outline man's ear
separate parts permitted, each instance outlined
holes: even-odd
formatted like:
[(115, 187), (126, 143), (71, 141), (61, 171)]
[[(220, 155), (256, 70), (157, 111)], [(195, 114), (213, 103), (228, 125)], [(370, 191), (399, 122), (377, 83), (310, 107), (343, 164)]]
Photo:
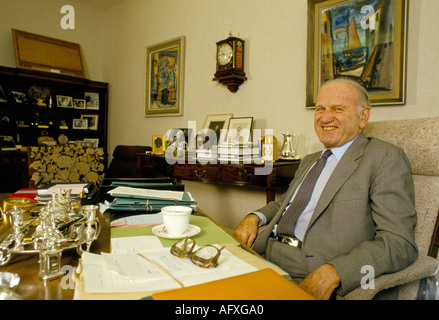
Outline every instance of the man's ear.
[(366, 106), (362, 111), (360, 117), (360, 129), (364, 129), (369, 119), (370, 115), (370, 106)]

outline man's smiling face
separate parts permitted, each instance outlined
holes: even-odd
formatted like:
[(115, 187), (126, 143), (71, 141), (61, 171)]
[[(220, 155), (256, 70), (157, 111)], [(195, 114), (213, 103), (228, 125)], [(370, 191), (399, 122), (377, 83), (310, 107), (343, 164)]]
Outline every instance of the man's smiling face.
[(316, 133), (323, 145), (328, 149), (341, 146), (356, 137), (364, 128), (369, 118), (370, 107), (360, 108), (361, 102), (356, 88), (352, 85), (341, 82), (330, 83), (322, 87), (317, 97), (315, 112), (315, 118), (314, 125)]

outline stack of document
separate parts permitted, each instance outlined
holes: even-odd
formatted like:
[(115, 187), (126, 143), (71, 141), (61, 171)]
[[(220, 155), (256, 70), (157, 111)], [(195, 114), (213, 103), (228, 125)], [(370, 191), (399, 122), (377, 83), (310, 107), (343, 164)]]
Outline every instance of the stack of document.
[(89, 199), (93, 203), (97, 201), (98, 195), (98, 189), (93, 182), (79, 182), (75, 183), (63, 182), (61, 183), (50, 183), (46, 185), (40, 187), (36, 189), (37, 194), (35, 199), (41, 204), (45, 204), (52, 199), (52, 194), (57, 193), (59, 189), (63, 194), (67, 190), (71, 190), (71, 195), (74, 200), (81, 194), (81, 198)]
[(161, 211), (161, 207), (177, 205), (196, 207), (197, 203), (190, 193), (182, 191), (162, 190), (148, 189), (128, 187), (117, 187), (107, 192), (114, 198), (109, 204), (110, 208), (119, 211), (139, 211), (156, 212)]
[(254, 145), (250, 142), (246, 143), (223, 143), (218, 146), (219, 161), (222, 163), (239, 163), (250, 164), (260, 160), (260, 145)]

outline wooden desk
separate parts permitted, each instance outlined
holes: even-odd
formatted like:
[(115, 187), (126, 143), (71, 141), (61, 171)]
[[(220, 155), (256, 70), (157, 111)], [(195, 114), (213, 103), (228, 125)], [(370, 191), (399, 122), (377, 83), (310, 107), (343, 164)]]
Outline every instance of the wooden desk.
[[(72, 300), (74, 297), (74, 289), (66, 288), (66, 284), (70, 284), (72, 280), (67, 280), (62, 278), (46, 281), (46, 287), (38, 275), (39, 269), (39, 258), (38, 254), (15, 254), (7, 265), (0, 267), (0, 272), (10, 272), (19, 274), (21, 279), (19, 285), (14, 288), (14, 292), (20, 295), (23, 300)], [(110, 240), (111, 236), (110, 219), (110, 215), (98, 213), (98, 216), (102, 226), (101, 232), (99, 237), (92, 245), (91, 252), (95, 253), (106, 252), (110, 252)], [(62, 258), (62, 265), (76, 267), (80, 257), (75, 250), (63, 251)], [(238, 243), (228, 231), (218, 224), (205, 213), (198, 208), (195, 216), (199, 215), (207, 218), (224, 231), (224, 235), (220, 239), (229, 239), (225, 242), (237, 245)], [(0, 236), (12, 226), (7, 219), (0, 220)], [(10, 194), (0, 194), (0, 207), (3, 203), (3, 200), (9, 197)], [(258, 256), (256, 252), (249, 248), (241, 245), (241, 246), (254, 255)], [(127, 231), (127, 229), (122, 228), (115, 231)], [(175, 240), (165, 240), (164, 241), (175, 242)]]
[[(74, 295), (74, 289), (70, 289), (65, 285), (68, 284), (66, 279), (60, 278), (47, 281), (45, 286), (38, 274), (39, 270), (39, 254), (15, 254), (7, 265), (0, 267), (0, 272), (10, 272), (19, 274), (21, 279), (17, 287), (13, 291), (20, 295), (23, 300), (72, 300)], [(91, 251), (96, 253), (103, 252), (110, 252), (110, 232), (109, 219), (108, 215), (103, 215), (99, 213), (98, 215), (102, 226), (101, 232), (99, 238), (92, 244)], [(62, 257), (62, 265), (67, 266), (69, 265), (73, 267), (77, 266), (79, 257), (75, 250), (68, 250), (63, 252)], [(0, 235), (11, 227), (6, 218), (0, 221)], [(1, 206), (3, 201), (0, 197)]]
[(265, 165), (249, 164), (212, 164), (188, 163), (188, 161), (182, 163), (168, 164), (164, 155), (152, 154), (137, 154), (137, 175), (139, 178), (146, 177), (153, 177), (159, 175), (206, 183), (233, 185), (243, 187), (263, 188), (266, 192), (266, 199), (267, 203), (274, 200), (276, 189), (288, 186), (292, 179), (301, 161), (283, 161), (275, 162), (269, 174), (261, 175), (255, 174), (256, 168), (263, 168)]

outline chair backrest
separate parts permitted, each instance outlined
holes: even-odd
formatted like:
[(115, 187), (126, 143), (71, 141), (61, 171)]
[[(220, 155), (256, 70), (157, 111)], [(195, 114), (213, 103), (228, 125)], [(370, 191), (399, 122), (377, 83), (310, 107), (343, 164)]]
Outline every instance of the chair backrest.
[(113, 157), (106, 173), (106, 177), (111, 178), (132, 178), (137, 177), (137, 153), (144, 153), (153, 149), (149, 146), (129, 145), (119, 145), (114, 148)]
[(46, 146), (28, 147), (29, 179), (29, 188), (36, 188), (49, 183), (72, 182), (93, 182), (98, 185), (103, 181), (105, 168), (104, 161), (104, 153), (103, 148), (95, 148), (79, 146), (71, 144), (66, 145)]
[(437, 246), (434, 246), (434, 240), (438, 229), (439, 197), (439, 118), (424, 118), (422, 119), (396, 120), (387, 121), (369, 122), (364, 132), (366, 136), (378, 138), (394, 144), (400, 147), (404, 150), (408, 157), (412, 167), (412, 172), (415, 188), (415, 204), (418, 217), (418, 222), (415, 231), (415, 237), (420, 253), (430, 255), (436, 257), (437, 253)]

